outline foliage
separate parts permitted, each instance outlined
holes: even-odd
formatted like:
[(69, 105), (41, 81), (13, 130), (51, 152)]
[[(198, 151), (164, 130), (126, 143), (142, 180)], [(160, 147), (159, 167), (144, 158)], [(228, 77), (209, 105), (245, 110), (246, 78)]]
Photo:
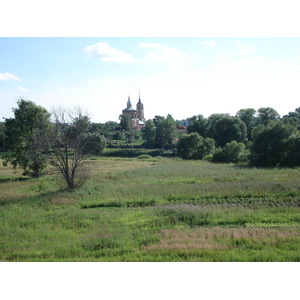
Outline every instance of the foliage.
[(231, 143), (227, 143), (223, 149), (218, 149), (214, 155), (212, 161), (215, 162), (225, 162), (230, 163), (230, 162), (234, 163), (245, 162), (247, 158), (246, 145), (240, 142), (234, 141), (229, 142)]
[(156, 130), (154, 122), (152, 120), (148, 120), (145, 122), (145, 126), (142, 129), (142, 135), (144, 140), (146, 140), (146, 142), (145, 146), (151, 148), (153, 148), (155, 144), (156, 134)]
[(4, 149), (5, 145), (4, 143), (5, 133), (5, 124), (2, 122), (0, 122), (0, 149)]
[(205, 137), (207, 133), (207, 123), (208, 123), (207, 119), (202, 116), (203, 115), (197, 115), (199, 116), (194, 116), (190, 118), (189, 119), (190, 124), (187, 129), (188, 134), (189, 133), (196, 132), (201, 136)]
[[(117, 133), (119, 133), (119, 131), (114, 132), (118, 125), (116, 122), (110, 121), (103, 124), (99, 123), (90, 123), (88, 128), (88, 132), (93, 133), (97, 133), (108, 138), (112, 139), (114, 134)], [(119, 138), (114, 138), (117, 139), (121, 139)]]
[(132, 123), (131, 116), (128, 114), (123, 114), (119, 116), (120, 124), (119, 124), (123, 131), (128, 131), (132, 129)]
[(228, 143), (234, 140), (238, 142), (244, 142), (247, 138), (247, 128), (245, 123), (240, 119), (236, 117), (233, 117), (225, 116), (215, 121), (214, 126), (212, 129), (212, 133), (211, 137), (215, 140), (218, 146), (223, 147)]
[(128, 131), (127, 131), (125, 135), (128, 143), (133, 143), (133, 141), (140, 140), (141, 136), (141, 135), (140, 131), (137, 131), (132, 129)]
[(113, 134), (112, 138), (113, 136), (113, 139), (118, 140), (126, 139), (125, 138), (125, 134), (123, 132), (117, 131)]
[(165, 117), (157, 116), (155, 118), (156, 133), (155, 140), (155, 146), (158, 148), (174, 148), (174, 138), (176, 135), (176, 123), (172, 116), (168, 114), (166, 118)]
[(251, 108), (247, 108), (249, 109), (241, 109), (237, 112), (236, 116), (240, 118), (246, 125), (247, 131), (247, 136), (248, 140), (251, 140), (252, 130), (255, 125), (255, 116), (256, 112), (255, 109)]
[(295, 128), (289, 124), (285, 124), (283, 121), (278, 122), (269, 122), (267, 126), (261, 125), (255, 132), (253, 143), (251, 147), (250, 164), (254, 166), (268, 167), (285, 166), (289, 165), (288, 161), (288, 157), (290, 157), (299, 151), (299, 144), (297, 143), (293, 144), (291, 137), (291, 135), (295, 133)]
[(83, 148), (82, 152), (83, 154), (100, 155), (102, 154), (105, 148), (106, 144), (104, 137), (97, 133), (86, 133), (83, 138), (82, 144), (83, 142)]
[(185, 159), (201, 159), (205, 156), (213, 153), (215, 148), (215, 143), (213, 139), (209, 138), (205, 138), (205, 139), (196, 132), (195, 132), (181, 136), (176, 146), (178, 155), (182, 158)]
[(288, 123), (294, 126), (298, 129), (300, 128), (300, 108), (298, 108), (293, 112), (289, 112), (289, 114), (284, 116), (283, 116), (282, 120), (286, 123)]
[(262, 108), (258, 109), (258, 111), (257, 124), (261, 124), (266, 125), (271, 121), (275, 121), (275, 122), (279, 120), (280, 116), (276, 110), (270, 107), (265, 107), (267, 108)]
[(34, 177), (40, 177), (42, 170), (46, 167), (47, 159), (46, 154), (48, 150), (48, 136), (50, 128), (50, 124), (49, 119), (50, 115), (47, 110), (37, 105), (33, 102), (22, 99), (17, 100), (18, 108), (13, 108), (14, 118), (5, 119), (5, 140), (4, 138), (5, 146), (11, 151), (5, 155), (4, 162), (5, 166), (9, 163), (15, 168), (18, 166), (24, 170), (24, 174), (29, 174)]

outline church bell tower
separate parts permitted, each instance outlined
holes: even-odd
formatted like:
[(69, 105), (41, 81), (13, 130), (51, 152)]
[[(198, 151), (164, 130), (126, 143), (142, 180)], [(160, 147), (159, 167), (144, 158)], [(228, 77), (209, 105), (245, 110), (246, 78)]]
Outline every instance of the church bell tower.
[(144, 107), (141, 101), (140, 96), (140, 91), (139, 94), (139, 100), (136, 106), (137, 110), (136, 108), (137, 112), (137, 119), (138, 119), (143, 122), (145, 122), (144, 115)]

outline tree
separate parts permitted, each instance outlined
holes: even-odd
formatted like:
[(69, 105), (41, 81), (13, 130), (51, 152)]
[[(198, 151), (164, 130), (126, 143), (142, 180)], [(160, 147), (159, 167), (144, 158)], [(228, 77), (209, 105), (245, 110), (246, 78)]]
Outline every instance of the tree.
[(289, 138), (286, 143), (287, 152), (286, 159), (284, 162), (284, 166), (293, 167), (300, 166), (300, 133), (298, 132), (294, 132)]
[(9, 163), (15, 168), (18, 166), (24, 170), (24, 175), (30, 174), (33, 177), (39, 177), (42, 171), (46, 166), (47, 161), (48, 141), (48, 135), (50, 131), (50, 123), (49, 121), (50, 115), (47, 110), (31, 101), (22, 99), (17, 100), (18, 108), (13, 108), (14, 118), (5, 119), (5, 146), (9, 149), (9, 153), (4, 156), (3, 164), (6, 165)]
[(182, 158), (185, 159), (199, 159), (199, 148), (200, 146), (203, 142), (203, 137), (198, 134), (197, 132), (192, 132), (194, 133), (184, 135), (180, 137), (176, 146), (178, 155)]
[(156, 125), (156, 129), (155, 146), (159, 148), (169, 147), (172, 148), (174, 147), (174, 141), (173, 139), (176, 135), (176, 123), (172, 116), (168, 115), (165, 119), (165, 117), (156, 117), (156, 122), (155, 120)]
[(236, 163), (245, 161), (246, 157), (245, 156), (246, 145), (243, 143), (235, 141), (231, 141), (230, 143), (227, 143), (223, 149), (223, 151), (224, 157), (226, 162), (231, 162)]
[(294, 111), (296, 112), (289, 112), (289, 114), (284, 116), (282, 119), (285, 123), (288, 123), (294, 125), (298, 130), (300, 127), (300, 108), (298, 108)]
[(84, 159), (84, 142), (85, 134), (89, 124), (89, 119), (86, 113), (83, 112), (82, 108), (78, 107), (74, 107), (73, 109), (64, 109), (62, 108), (54, 109), (52, 113), (54, 120), (52, 131), (50, 136), (51, 152), (49, 152), (49, 159), (50, 163), (63, 177), (67, 185), (68, 189), (72, 190), (82, 185), (87, 179), (87, 168), (85, 168)]
[(250, 164), (254, 166), (268, 167), (285, 166), (287, 165), (287, 158), (289, 154), (289, 141), (292, 134), (295, 134), (296, 130), (293, 126), (286, 124), (282, 121), (277, 122), (269, 122), (267, 126), (261, 126), (258, 130), (253, 132), (254, 136), (253, 144), (250, 150), (251, 151), (250, 158)]
[(240, 118), (246, 125), (247, 131), (247, 136), (248, 140), (251, 140), (252, 128), (253, 130), (254, 125), (256, 110), (251, 108), (247, 108), (249, 109), (242, 109), (237, 112), (236, 116)]
[(144, 140), (146, 140), (146, 146), (150, 148), (154, 147), (155, 143), (156, 134), (156, 130), (154, 122), (152, 120), (148, 120), (145, 122), (145, 126), (142, 129), (142, 135)]
[(276, 110), (270, 107), (265, 107), (267, 108), (259, 108), (258, 111), (257, 123), (260, 124), (266, 125), (271, 121), (278, 121), (280, 117), (280, 116)]
[(104, 139), (100, 134), (96, 133), (86, 133), (83, 138), (83, 149), (82, 153), (85, 154), (96, 155), (100, 155), (102, 154), (104, 149), (105, 149), (106, 143)]
[(4, 141), (5, 135), (5, 124), (2, 122), (0, 122), (0, 149), (4, 149), (5, 147)]
[(201, 159), (205, 156), (211, 154), (213, 154), (215, 147), (215, 143), (213, 139), (211, 138), (205, 138), (205, 139), (196, 132), (192, 132), (194, 133), (182, 135), (178, 141), (177, 145), (176, 146), (177, 152), (180, 157), (184, 159)]
[(226, 115), (214, 115), (212, 120), (209, 119), (210, 126), (209, 133), (209, 137), (213, 138), (216, 142), (218, 146), (223, 147), (228, 143), (234, 140), (238, 142), (247, 142), (247, 128), (245, 123), (241, 119), (237, 117), (233, 117)]
[(249, 156), (249, 151), (246, 151), (246, 145), (243, 143), (235, 141), (231, 141), (230, 143), (227, 143), (223, 149), (221, 147), (216, 150), (213, 156), (212, 161), (215, 162), (221, 162), (232, 163), (245, 162), (247, 159), (248, 154)]
[(205, 156), (214, 154), (215, 148), (215, 140), (207, 137), (207, 138), (204, 139), (202, 144), (200, 145), (199, 152), (201, 159)]
[(196, 132), (201, 136), (206, 137), (207, 135), (207, 119), (206, 119), (201, 115), (197, 115), (199, 116), (193, 116), (193, 117), (189, 119), (190, 124), (187, 128), (187, 132), (189, 133)]
[(120, 127), (124, 130), (122, 131), (128, 131), (132, 129), (132, 120), (130, 115), (126, 114), (123, 114), (119, 116), (120, 124), (119, 123)]

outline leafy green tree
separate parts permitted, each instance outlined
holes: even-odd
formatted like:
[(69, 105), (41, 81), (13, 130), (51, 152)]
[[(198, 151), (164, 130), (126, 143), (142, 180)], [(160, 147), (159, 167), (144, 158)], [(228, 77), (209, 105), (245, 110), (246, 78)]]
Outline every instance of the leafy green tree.
[(257, 124), (261, 124), (266, 125), (271, 121), (278, 121), (280, 118), (280, 116), (276, 110), (270, 107), (265, 107), (267, 108), (259, 108), (258, 111)]
[(83, 154), (100, 155), (102, 154), (105, 148), (106, 144), (104, 137), (97, 133), (86, 133), (83, 138)]
[(297, 131), (290, 136), (286, 143), (287, 153), (286, 159), (284, 162), (284, 166), (292, 167), (296, 167), (300, 166), (300, 133)]
[(238, 142), (247, 142), (247, 128), (245, 123), (241, 119), (237, 117), (233, 117), (226, 115), (215, 115), (213, 120), (211, 121), (210, 130), (209, 129), (210, 134), (209, 137), (213, 138), (216, 142), (218, 146), (223, 147), (228, 143), (234, 140)]
[(196, 132), (192, 132), (194, 133), (182, 135), (178, 141), (177, 145), (176, 146), (177, 152), (180, 157), (184, 159), (201, 159), (205, 156), (208, 155), (213, 154), (215, 147), (215, 143), (213, 139), (211, 138), (205, 138), (205, 139)]
[(111, 121), (110, 121), (103, 124), (101, 123), (93, 123), (89, 124), (88, 131), (88, 132), (93, 133), (97, 133), (110, 139), (114, 139), (113, 135), (116, 133), (115, 129), (117, 128), (118, 124), (118, 123)]
[(18, 108), (13, 108), (14, 118), (5, 119), (5, 146), (9, 149), (9, 153), (4, 156), (4, 165), (10, 164), (15, 168), (18, 166), (24, 170), (24, 175), (29, 174), (33, 177), (39, 177), (42, 171), (46, 166), (47, 162), (48, 140), (48, 135), (50, 131), (50, 120), (49, 122), (50, 115), (47, 110), (31, 101), (22, 99), (17, 100)]
[(246, 125), (247, 131), (247, 136), (248, 140), (252, 140), (251, 139), (252, 130), (255, 124), (255, 118), (256, 110), (251, 108), (247, 108), (249, 109), (242, 109), (237, 112), (236, 116), (240, 118)]
[(250, 151), (246, 151), (246, 145), (243, 143), (235, 141), (231, 141), (231, 142), (226, 144), (222, 150), (222, 148), (218, 148), (215, 152), (212, 161), (215, 162), (223, 162), (232, 163), (245, 162), (247, 159), (249, 152)]
[(298, 108), (293, 112), (289, 112), (287, 116), (286, 114), (282, 119), (284, 122), (290, 124), (294, 126), (298, 129), (300, 128), (300, 108)]
[(202, 144), (200, 145), (199, 150), (199, 154), (201, 159), (205, 156), (214, 154), (215, 148), (215, 140), (207, 137), (207, 138), (204, 139)]
[(123, 132), (117, 131), (113, 134), (112, 138), (113, 136), (113, 139), (118, 140), (126, 139), (125, 138), (125, 136)]
[(119, 123), (120, 127), (124, 130), (122, 131), (128, 131), (132, 129), (132, 120), (130, 115), (126, 114), (123, 114), (119, 116), (120, 124)]
[(286, 124), (282, 121), (277, 122), (269, 122), (267, 126), (261, 127), (256, 133), (254, 130), (254, 137), (253, 144), (250, 150), (251, 151), (250, 158), (250, 164), (254, 166), (269, 167), (281, 166), (285, 166), (289, 152), (288, 142), (292, 134), (296, 132), (295, 128), (293, 126)]
[(243, 143), (235, 141), (231, 141), (230, 143), (227, 143), (223, 149), (223, 152), (225, 159), (226, 162), (231, 162), (236, 163), (245, 161), (246, 157), (245, 155), (246, 145)]
[(197, 115), (199, 116), (194, 116), (191, 118), (189, 118), (190, 125), (187, 128), (187, 132), (189, 133), (196, 132), (201, 136), (206, 137), (207, 135), (207, 123), (208, 123), (207, 119), (202, 116), (203, 115)]
[(174, 137), (176, 137), (176, 123), (172, 116), (169, 114), (166, 118), (162, 117), (158, 117), (156, 124), (156, 129), (155, 146), (159, 148), (166, 148), (164, 147), (170, 148), (168, 147), (173, 148), (174, 146)]
[(180, 157), (184, 159), (199, 159), (199, 148), (203, 142), (203, 137), (198, 134), (197, 132), (192, 132), (194, 133), (183, 135), (182, 135), (178, 141), (176, 148), (177, 148), (177, 152)]
[(156, 132), (156, 130), (154, 122), (152, 120), (148, 120), (145, 122), (145, 126), (142, 129), (142, 135), (144, 140), (146, 140), (146, 146), (150, 148), (153, 148), (155, 144)]
[(4, 143), (5, 135), (5, 124), (2, 122), (0, 122), (0, 149), (4, 149), (5, 147)]
[(127, 131), (125, 135), (128, 143), (133, 143), (133, 142), (135, 139), (135, 132), (132, 128), (131, 130)]
[(216, 132), (216, 123), (221, 119), (226, 117), (230, 117), (230, 115), (228, 114), (212, 114), (207, 120), (207, 136), (215, 139), (215, 138), (218, 134), (218, 132)]

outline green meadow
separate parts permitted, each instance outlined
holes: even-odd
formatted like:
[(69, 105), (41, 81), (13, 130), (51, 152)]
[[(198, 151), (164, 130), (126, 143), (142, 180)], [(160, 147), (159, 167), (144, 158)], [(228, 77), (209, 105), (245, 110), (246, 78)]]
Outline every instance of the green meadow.
[(84, 262), (105, 261), (140, 261), (163, 262), (180, 261), (239, 262), (249, 261), (300, 262), (300, 169), (266, 169), (252, 168), (231, 164), (214, 164), (203, 161), (185, 161), (175, 158), (152, 157), (146, 155), (143, 159), (135, 158), (97, 157), (86, 159), (90, 173), (90, 179), (81, 187), (72, 192), (66, 191), (63, 187), (60, 177), (48, 168), (45, 175), (39, 178), (23, 177), (21, 170), (0, 166), (0, 261), (80, 261)]

